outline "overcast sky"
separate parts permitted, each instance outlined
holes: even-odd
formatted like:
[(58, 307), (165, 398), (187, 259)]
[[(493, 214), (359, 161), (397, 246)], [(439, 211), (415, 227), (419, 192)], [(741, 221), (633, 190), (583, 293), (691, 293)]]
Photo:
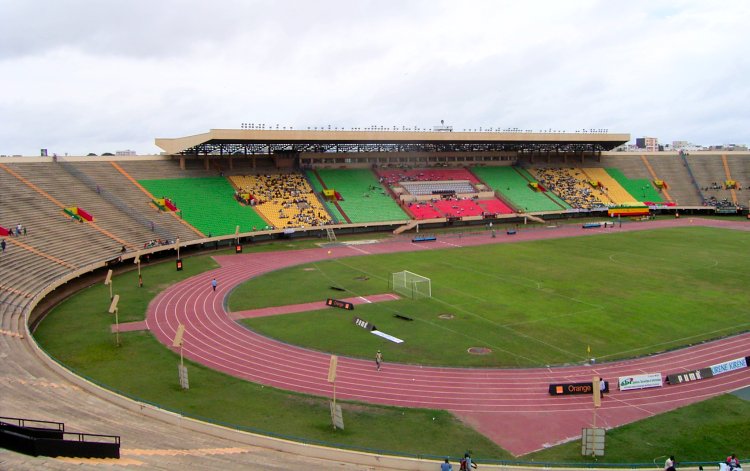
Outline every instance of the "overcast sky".
[(212, 128), (239, 128), (242, 123), (264, 123), (268, 126), (327, 127), (407, 126), (429, 128), (443, 120), (455, 130), (514, 127), (537, 130), (567, 130), (597, 128), (659, 138), (660, 142), (685, 139), (697, 144), (750, 143), (750, 2), (745, 0), (697, 1), (540, 1), (344, 0), (340, 1), (162, 0), (0, 0), (0, 154), (38, 155), (40, 148), (71, 155), (132, 149), (141, 154), (160, 152), (153, 139), (203, 133)]

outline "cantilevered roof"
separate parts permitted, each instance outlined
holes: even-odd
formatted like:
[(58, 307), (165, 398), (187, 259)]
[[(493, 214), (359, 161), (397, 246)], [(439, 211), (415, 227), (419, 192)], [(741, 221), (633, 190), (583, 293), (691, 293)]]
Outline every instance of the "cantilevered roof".
[(544, 133), (522, 132), (446, 132), (412, 131), (365, 131), (285, 130), (213, 129), (206, 133), (178, 138), (156, 138), (155, 144), (169, 154), (247, 154), (270, 153), (277, 151), (323, 152), (390, 151), (480, 151), (484, 150), (533, 151), (539, 150), (580, 151), (603, 151), (610, 150), (630, 140), (630, 135), (625, 133)]

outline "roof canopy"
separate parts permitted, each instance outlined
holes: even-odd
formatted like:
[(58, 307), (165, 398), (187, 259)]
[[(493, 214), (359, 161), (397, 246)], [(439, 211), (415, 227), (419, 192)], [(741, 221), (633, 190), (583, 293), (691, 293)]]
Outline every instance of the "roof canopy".
[(411, 131), (343, 131), (213, 129), (206, 133), (179, 138), (156, 138), (155, 144), (169, 154), (219, 154), (223, 155), (238, 154), (268, 154), (278, 151), (319, 152), (334, 152), (423, 151), (427, 152), (456, 151), (559, 151), (563, 152), (586, 151), (608, 151), (630, 140), (630, 135), (622, 133), (542, 133), (520, 132), (433, 132)]

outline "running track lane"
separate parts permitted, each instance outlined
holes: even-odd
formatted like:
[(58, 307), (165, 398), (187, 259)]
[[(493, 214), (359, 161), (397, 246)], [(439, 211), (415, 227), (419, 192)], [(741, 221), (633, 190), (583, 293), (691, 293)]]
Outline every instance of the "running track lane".
[[(590, 381), (593, 375), (602, 376), (614, 386), (619, 376), (659, 372), (666, 374), (704, 367), (750, 354), (750, 332), (722, 340), (643, 358), (586, 366), (522, 369), (488, 369), (424, 367), (385, 363), (382, 371), (376, 373), (372, 361), (340, 357), (337, 372), (337, 398), (407, 407), (447, 409), (516, 456), (579, 437), (582, 428), (591, 425), (592, 405), (591, 396), (552, 397), (548, 393), (549, 383)], [(515, 236), (502, 235), (494, 239), (486, 235), (451, 239), (445, 242), (413, 244), (407, 240), (333, 249), (332, 256), (324, 249), (222, 256), (216, 257), (222, 268), (201, 274), (172, 286), (157, 296), (148, 308), (147, 327), (170, 349), (178, 324), (186, 324), (183, 354), (191, 360), (243, 379), (283, 389), (330, 397), (333, 391), (327, 380), (329, 355), (275, 341), (252, 332), (233, 321), (223, 307), (223, 301), (231, 289), (245, 280), (279, 268), (327, 259), (374, 254), (564, 237), (600, 234), (665, 227), (699, 225), (750, 230), (750, 224), (730, 221), (684, 220), (629, 223), (618, 229), (582, 229), (578, 226), (518, 232)], [(604, 397), (602, 406), (597, 412), (597, 424), (608, 428), (622, 425), (750, 385), (750, 367), (702, 381), (639, 391), (613, 391)], [(221, 282), (215, 293), (210, 289), (210, 280), (215, 277)]]

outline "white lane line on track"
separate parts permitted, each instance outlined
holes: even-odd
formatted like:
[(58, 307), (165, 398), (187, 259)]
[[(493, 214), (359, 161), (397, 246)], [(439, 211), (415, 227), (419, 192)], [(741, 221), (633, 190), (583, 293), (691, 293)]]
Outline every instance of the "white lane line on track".
[(359, 252), (363, 254), (369, 255), (372, 253), (368, 251), (363, 249), (356, 246), (347, 245), (346, 247), (352, 250)]

